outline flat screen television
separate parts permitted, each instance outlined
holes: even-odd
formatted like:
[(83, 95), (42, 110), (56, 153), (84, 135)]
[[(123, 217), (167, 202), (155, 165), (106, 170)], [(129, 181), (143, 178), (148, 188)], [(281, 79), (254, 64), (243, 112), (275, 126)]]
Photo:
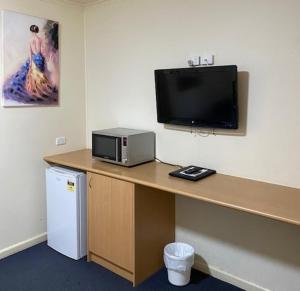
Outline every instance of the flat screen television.
[(217, 66), (193, 68), (155, 70), (156, 99), (157, 103), (157, 120), (161, 123), (190, 126), (214, 128), (238, 129), (238, 109), (237, 86), (237, 66), (231, 65), (229, 66)]

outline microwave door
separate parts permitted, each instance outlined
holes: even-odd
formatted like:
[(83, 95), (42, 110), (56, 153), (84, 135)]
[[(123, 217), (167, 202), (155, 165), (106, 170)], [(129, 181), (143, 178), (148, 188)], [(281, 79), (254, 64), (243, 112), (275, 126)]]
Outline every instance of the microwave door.
[(121, 158), (120, 156), (121, 144), (121, 138), (109, 136), (101, 135), (93, 135), (93, 156), (94, 156), (114, 161), (119, 162)]

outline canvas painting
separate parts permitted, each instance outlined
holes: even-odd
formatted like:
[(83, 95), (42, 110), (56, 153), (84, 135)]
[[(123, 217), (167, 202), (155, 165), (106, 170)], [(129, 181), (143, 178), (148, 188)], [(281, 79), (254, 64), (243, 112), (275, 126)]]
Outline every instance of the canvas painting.
[(58, 105), (59, 99), (59, 24), (54, 21), (3, 10), (2, 15), (2, 104), (7, 107), (18, 106), (25, 106)]

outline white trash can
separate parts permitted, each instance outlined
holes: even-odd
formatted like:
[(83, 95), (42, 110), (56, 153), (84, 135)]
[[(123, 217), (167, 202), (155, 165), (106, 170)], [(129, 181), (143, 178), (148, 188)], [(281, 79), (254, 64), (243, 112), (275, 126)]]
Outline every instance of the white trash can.
[(171, 284), (178, 286), (182, 286), (187, 285), (190, 281), (191, 268), (194, 263), (194, 248), (186, 243), (174, 242), (176, 243), (171, 243), (165, 246), (164, 251), (164, 260), (166, 267), (168, 271), (168, 279)]

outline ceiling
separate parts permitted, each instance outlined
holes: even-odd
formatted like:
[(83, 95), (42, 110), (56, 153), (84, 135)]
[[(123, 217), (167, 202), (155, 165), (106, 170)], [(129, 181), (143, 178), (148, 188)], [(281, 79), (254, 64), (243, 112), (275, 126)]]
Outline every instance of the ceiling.
[(94, 0), (70, 0), (68, 1), (82, 4), (87, 4), (97, 2)]
[(106, 0), (55, 0), (59, 2), (70, 3), (82, 5), (85, 5), (94, 4), (98, 2), (99, 3), (104, 1)]

